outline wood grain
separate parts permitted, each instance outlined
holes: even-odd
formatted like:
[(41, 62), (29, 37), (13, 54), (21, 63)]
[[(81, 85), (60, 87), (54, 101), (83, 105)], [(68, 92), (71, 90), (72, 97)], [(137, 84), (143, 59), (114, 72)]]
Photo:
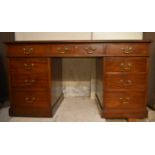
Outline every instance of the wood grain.
[(107, 44), (107, 48), (106, 53), (108, 56), (114, 56), (112, 55), (119, 56), (149, 56), (148, 48), (149, 48), (147, 43), (141, 43), (143, 44), (137, 43), (113, 43), (111, 44)]
[[(143, 118), (147, 117), (147, 111), (146, 107), (147, 101), (147, 84), (149, 65), (148, 67), (149, 47), (150, 41), (135, 41), (133, 40), (129, 41), (69, 41), (35, 42), (20, 42), (6, 43), (7, 47), (7, 52), (9, 72), (10, 90), (10, 101), (11, 99), (10, 115), (15, 116), (26, 116), (47, 117), (51, 117), (59, 106), (63, 98), (62, 77), (62, 58), (71, 57), (94, 57), (97, 59), (96, 78), (97, 89), (96, 90), (96, 96), (101, 109), (101, 116), (107, 118), (126, 118), (131, 119), (136, 118)], [(25, 85), (25, 80), (28, 80), (28, 83), (35, 80), (31, 85)]]

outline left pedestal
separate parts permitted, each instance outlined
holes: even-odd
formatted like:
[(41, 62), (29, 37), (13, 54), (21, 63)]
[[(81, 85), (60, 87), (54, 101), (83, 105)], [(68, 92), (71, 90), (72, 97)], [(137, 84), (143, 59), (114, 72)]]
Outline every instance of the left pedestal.
[(10, 80), (10, 96), (11, 106), (9, 112), (11, 116), (22, 116), (41, 117), (50, 117), (52, 116), (51, 85), (51, 71), (50, 73), (51, 67), (51, 62), (49, 58), (9, 58), (8, 60)]

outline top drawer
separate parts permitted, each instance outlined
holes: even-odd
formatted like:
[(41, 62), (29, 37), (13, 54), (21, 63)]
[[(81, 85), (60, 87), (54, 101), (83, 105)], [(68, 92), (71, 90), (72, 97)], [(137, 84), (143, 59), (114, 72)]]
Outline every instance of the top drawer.
[(60, 57), (65, 56), (72, 55), (76, 52), (73, 51), (75, 51), (74, 46), (73, 44), (55, 44), (57, 45), (53, 44), (51, 47), (50, 54), (52, 56), (62, 56)]
[(149, 47), (147, 43), (113, 43), (111, 44), (107, 44), (106, 55), (109, 56), (149, 56)]
[(48, 56), (49, 49), (47, 45), (39, 45), (23, 44), (25, 45), (21, 44), (23, 45), (9, 45), (7, 51), (7, 56), (18, 57), (33, 57), (44, 56)]
[(9, 61), (9, 70), (10, 72), (14, 72), (16, 75), (16, 73), (27, 74), (33, 74), (48, 73), (50, 61), (48, 58), (28, 58), (30, 59), (24, 58), (9, 58), (8, 63)]
[(104, 45), (102, 44), (90, 44), (86, 43), (82, 44), (82, 43), (80, 44), (55, 44), (54, 46), (54, 43), (51, 47), (50, 55), (53, 56), (60, 57), (58, 56), (65, 57), (79, 57), (77, 56), (81, 57), (102, 56), (103, 56), (104, 52)]
[(78, 55), (79, 52), (79, 54), (83, 54), (83, 56), (88, 56), (90, 57), (93, 56), (91, 57), (96, 56), (104, 56), (104, 54), (105, 50), (104, 52), (105, 47), (104, 49), (105, 45), (103, 44), (96, 44), (98, 43), (92, 44), (93, 43), (89, 44), (76, 44), (75, 47), (75, 51)]

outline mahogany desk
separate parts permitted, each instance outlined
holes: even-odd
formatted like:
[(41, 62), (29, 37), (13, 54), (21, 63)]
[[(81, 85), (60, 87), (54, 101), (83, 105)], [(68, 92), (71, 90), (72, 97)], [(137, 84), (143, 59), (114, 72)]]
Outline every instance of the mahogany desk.
[(46, 41), (26, 42), (14, 42), (6, 43), (7, 47), (7, 52), (10, 86), (10, 98), (11, 104), (9, 112), (11, 116), (52, 117), (54, 113), (63, 99), (62, 84), (62, 58), (69, 57), (95, 57), (97, 61), (96, 66), (96, 100), (101, 113), (101, 116), (107, 118), (143, 118), (147, 117), (147, 111), (146, 107), (147, 103), (147, 88), (149, 49), (149, 41), (132, 40), (128, 41), (53, 41), (44, 42)]

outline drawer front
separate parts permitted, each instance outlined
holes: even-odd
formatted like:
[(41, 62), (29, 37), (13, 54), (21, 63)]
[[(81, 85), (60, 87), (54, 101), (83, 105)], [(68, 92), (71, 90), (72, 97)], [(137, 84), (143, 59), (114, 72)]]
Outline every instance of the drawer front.
[(147, 43), (114, 43), (112, 44), (107, 44), (106, 55), (115, 56), (149, 56), (149, 47)]
[(75, 53), (75, 48), (73, 44), (55, 44), (57, 45), (52, 45), (50, 51), (50, 55), (53, 56), (62, 56), (60, 57), (72, 55)]
[(118, 74), (105, 74), (105, 89), (107, 90), (124, 89), (126, 90), (131, 89), (135, 90), (144, 91), (147, 89), (147, 74), (143, 73), (145, 74), (125, 74), (122, 73)]
[(105, 72), (130, 72), (134, 73), (141, 72), (147, 72), (147, 58), (135, 58), (137, 57), (131, 58), (129, 58), (125, 57), (127, 58), (113, 57), (108, 57), (110, 58), (105, 58), (105, 63), (104, 61), (105, 67)]
[(44, 58), (46, 59), (42, 58), (28, 58), (30, 59), (24, 58), (9, 58), (9, 68), (10, 72), (21, 73), (25, 73), (23, 74), (29, 73), (27, 74), (40, 73), (48, 73), (48, 63), (49, 63), (48, 59)]
[(11, 96), (12, 98), (12, 102), (11, 104), (13, 105), (11, 105), (14, 109), (15, 107), (19, 108), (22, 107), (22, 108), (26, 107), (24, 108), (29, 108), (33, 107), (31, 108), (49, 107), (50, 109), (50, 97), (48, 92), (27, 92), (13, 91), (12, 89), (12, 93), (13, 92)]
[(104, 45), (102, 44), (57, 44), (59, 45), (55, 45), (51, 46), (51, 55), (54, 56), (60, 56), (65, 57), (69, 56), (73, 57), (71, 56), (75, 56), (79, 57), (78, 56), (82, 57), (89, 56), (89, 57), (94, 56), (103, 56), (104, 52)]
[(105, 53), (104, 49), (106, 49), (103, 47), (106, 47), (102, 44), (76, 44), (75, 47), (75, 52), (78, 56), (78, 54), (81, 55), (82, 54), (84, 56), (90, 56), (88, 57), (95, 56), (101, 56), (106, 55), (103, 53)]
[(36, 75), (38, 74), (29, 75), (21, 74), (19, 72), (19, 74), (12, 72), (11, 75), (11, 87), (24, 90), (26, 89), (27, 90), (48, 90), (49, 88), (49, 81), (48, 76), (42, 75), (43, 74), (38, 75), (40, 74)]
[(105, 108), (109, 108), (113, 109), (114, 108), (121, 109), (125, 109), (130, 108), (128, 109), (141, 108), (145, 108), (146, 104), (146, 100), (145, 93), (141, 92), (106, 92), (105, 95)]
[(39, 45), (23, 44), (25, 45), (21, 44), (23, 45), (9, 45), (7, 51), (7, 56), (14, 57), (12, 56), (19, 57), (35, 57), (44, 56), (48, 56), (49, 50), (49, 46), (45, 45)]

